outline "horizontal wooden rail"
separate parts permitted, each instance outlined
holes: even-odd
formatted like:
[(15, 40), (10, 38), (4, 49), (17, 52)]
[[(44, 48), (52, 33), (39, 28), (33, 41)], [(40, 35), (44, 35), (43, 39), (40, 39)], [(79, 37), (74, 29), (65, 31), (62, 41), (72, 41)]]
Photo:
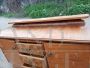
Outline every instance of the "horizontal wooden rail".
[(53, 17), (41, 18), (34, 19), (30, 19), (26, 20), (28, 19), (24, 20), (18, 20), (10, 22), (9, 24), (14, 24), (27, 23), (34, 23), (38, 22), (36, 23), (44, 22), (57, 21), (72, 20), (83, 19), (89, 17), (89, 14), (82, 14), (80, 15), (76, 15), (64, 16), (59, 16)]

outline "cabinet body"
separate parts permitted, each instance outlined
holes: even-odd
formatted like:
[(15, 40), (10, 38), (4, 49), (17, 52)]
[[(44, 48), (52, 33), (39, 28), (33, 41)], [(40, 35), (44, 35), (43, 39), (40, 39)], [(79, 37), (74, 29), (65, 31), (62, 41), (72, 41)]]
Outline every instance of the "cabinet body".
[[(38, 42), (34, 40), (32, 41), (28, 40), (30, 41), (24, 40), (20, 40), (17, 42), (15, 42), (15, 40), (4, 39), (0, 39), (0, 44), (2, 45), (1, 48), (2, 48), (4, 53), (8, 60), (9, 61), (11, 61), (14, 67), (15, 68), (19, 67), (20, 68), (20, 67), (23, 68), (34, 68), (32, 67), (39, 68), (89, 68), (90, 66), (90, 44), (80, 43), (68, 43), (52, 42), (52, 43), (44, 41), (40, 41)], [(7, 45), (4, 43), (5, 41), (7, 44)], [(5, 49), (3, 48), (6, 47)]]

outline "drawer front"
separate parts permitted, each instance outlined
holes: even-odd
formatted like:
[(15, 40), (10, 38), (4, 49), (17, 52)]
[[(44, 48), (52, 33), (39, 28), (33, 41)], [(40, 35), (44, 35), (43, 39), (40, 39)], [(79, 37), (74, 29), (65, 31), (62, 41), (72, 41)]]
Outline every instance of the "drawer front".
[(32, 47), (28, 44), (24, 43), (17, 43), (18, 51), (21, 53), (26, 54), (30, 54), (30, 51)]
[(25, 43), (20, 43), (22, 42), (18, 43), (17, 44), (17, 45), (19, 53), (20, 58), (23, 64), (23, 67), (38, 68), (48, 68), (46, 67), (47, 65), (47, 64), (45, 56), (45, 52), (43, 44), (39, 43), (29, 43), (31, 42)]
[(21, 53), (31, 55), (39, 57), (44, 57), (44, 49), (42, 44), (38, 44), (26, 43), (17, 43), (18, 51)]
[(32, 65), (32, 58), (26, 55), (19, 54), (21, 60), (23, 64), (23, 65), (31, 67)]
[(45, 59), (37, 58), (33, 58), (33, 65), (32, 63), (33, 67), (38, 68), (46, 68), (46, 67), (45, 63), (46, 65)]
[(23, 65), (29, 67), (42, 68), (47, 68), (45, 67), (46, 65), (45, 66), (46, 63), (46, 62), (44, 58), (39, 58), (31, 56), (30, 56), (19, 54), (23, 63)]
[(36, 44), (36, 45), (32, 47), (31, 51), (31, 55), (38, 57), (44, 57), (44, 49), (42, 45), (40, 44)]

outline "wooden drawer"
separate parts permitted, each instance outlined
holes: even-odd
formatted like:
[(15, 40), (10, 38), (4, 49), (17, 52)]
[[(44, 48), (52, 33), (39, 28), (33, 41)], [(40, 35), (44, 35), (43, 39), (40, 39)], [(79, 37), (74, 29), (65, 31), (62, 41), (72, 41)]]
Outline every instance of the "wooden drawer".
[(38, 57), (44, 57), (44, 49), (42, 45), (43, 44), (36, 44), (36, 45), (32, 47), (31, 51), (31, 55)]
[(19, 54), (23, 63), (23, 65), (30, 67), (41, 68), (47, 68), (45, 67), (46, 65), (45, 66), (46, 63), (46, 62), (44, 58), (39, 58), (31, 56), (30, 56)]
[(19, 54), (21, 60), (23, 64), (23, 65), (31, 67), (32, 65), (32, 58), (26, 55)]
[(32, 49), (32, 46), (28, 45), (30, 44), (24, 43), (17, 43), (18, 51), (21, 53), (26, 54), (30, 54), (30, 50)]
[(46, 68), (46, 64), (45, 59), (39, 58), (34, 57), (33, 60), (33, 66), (36, 68)]
[(19, 52), (25, 54), (27, 54), (40, 57), (44, 57), (44, 50), (42, 44), (38, 44), (26, 43), (17, 43), (18, 49)]

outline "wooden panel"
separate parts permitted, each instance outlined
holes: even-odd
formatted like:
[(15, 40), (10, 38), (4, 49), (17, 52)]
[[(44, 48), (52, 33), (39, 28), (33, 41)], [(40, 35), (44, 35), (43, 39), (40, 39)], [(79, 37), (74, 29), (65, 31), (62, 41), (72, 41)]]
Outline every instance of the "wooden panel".
[(58, 43), (52, 43), (51, 45), (48, 43), (44, 43), (44, 45), (45, 49), (48, 62), (49, 68), (89, 68), (90, 66), (90, 45), (80, 44), (72, 44)]
[(49, 68), (64, 68), (64, 63), (49, 63)]
[(4, 39), (0, 39), (0, 46), (3, 50), (7, 50), (12, 49), (15, 47), (15, 43), (14, 40)]
[(56, 43), (48, 44), (50, 43), (45, 43), (45, 49), (47, 50), (54, 51), (52, 50), (58, 51), (63, 50), (61, 51), (68, 50), (90, 50), (90, 45), (80, 44), (66, 44), (62, 43), (64, 44), (60, 43)]
[[(52, 50), (51, 55), (47, 53), (49, 53), (50, 52), (46, 52), (47, 54), (47, 56), (48, 62), (53, 63), (62, 62), (64, 62), (64, 56), (65, 56), (64, 52), (54, 52), (56, 51), (53, 52)], [(53, 59), (53, 60), (52, 61), (52, 59)], [(53, 62), (53, 61), (54, 61), (55, 62)]]
[[(64, 60), (65, 62), (65, 53), (63, 52), (59, 52), (60, 48), (59, 50), (58, 47), (53, 44), (51, 45), (48, 44), (50, 43), (45, 43), (45, 47), (44, 45), (45, 49), (47, 58), (49, 66), (49, 68), (64, 68), (65, 64)], [(55, 49), (55, 50), (54, 51), (54, 49)]]
[(70, 61), (70, 64), (69, 68), (89, 68), (89, 66), (88, 62), (83, 62), (85, 61), (81, 62), (83, 61), (77, 61), (73, 62), (75, 61)]
[(90, 52), (84, 52), (80, 53), (76, 52), (78, 53), (69, 53), (69, 60), (70, 60), (83, 61), (81, 60), (85, 61), (88, 61), (90, 56)]
[(3, 50), (4, 54), (9, 62), (12, 62), (13, 67), (16, 68), (20, 68), (22, 64), (22, 62), (18, 54), (18, 51), (16, 50)]
[[(52, 52), (52, 54), (47, 56), (47, 59), (49, 64), (49, 68), (64, 68), (65, 64), (64, 60), (65, 61), (64, 57), (65, 59), (65, 54), (63, 53), (57, 52), (53, 51), (55, 52)], [(47, 53), (48, 55), (48, 52)]]
[(11, 39), (6, 39), (2, 38), (4, 39), (0, 39), (0, 46), (2, 49), (4, 54), (7, 59), (12, 65), (14, 68), (21, 68), (19, 67), (23, 64), (22, 63), (19, 56), (18, 57), (18, 52), (15, 47), (16, 47), (15, 41)]
[(70, 53), (69, 56), (69, 68), (89, 68), (90, 66), (90, 62), (89, 64), (90, 60), (90, 52), (86, 53), (82, 52), (84, 53)]

